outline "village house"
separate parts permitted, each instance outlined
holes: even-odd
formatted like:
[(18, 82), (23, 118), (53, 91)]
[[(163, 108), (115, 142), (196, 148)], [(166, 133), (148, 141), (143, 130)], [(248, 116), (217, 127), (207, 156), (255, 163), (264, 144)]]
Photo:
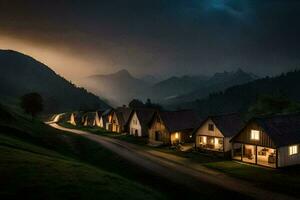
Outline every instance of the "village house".
[(176, 145), (182, 143), (189, 143), (193, 142), (192, 136), (192, 132), (195, 128), (199, 122), (199, 119), (195, 113), (195, 112), (188, 110), (182, 110), (180, 111), (168, 111), (156, 112), (152, 119), (150, 123), (149, 136), (149, 143), (156, 144), (172, 145)]
[(83, 126), (88, 126), (93, 127), (91, 126), (96, 126), (96, 122), (97, 112), (88, 112), (86, 113), (82, 116), (83, 120)]
[(72, 114), (71, 112), (70, 119), (68, 122), (73, 125), (76, 126), (83, 125), (83, 121), (84, 123), (82, 116), (83, 118), (84, 113), (82, 112), (73, 112)]
[(108, 109), (104, 111), (103, 111), (101, 115), (99, 115), (99, 124), (97, 126), (108, 130), (107, 125), (111, 119), (109, 121), (109, 118), (111, 118), (112, 109)]
[(234, 135), (235, 135), (243, 128), (244, 124), (243, 120), (239, 114), (231, 113), (233, 114), (227, 114), (211, 116), (207, 117), (198, 127), (195, 132), (195, 146), (197, 150), (216, 152), (222, 153), (224, 155), (228, 155), (230, 158), (231, 152), (231, 145), (230, 141)]
[(108, 129), (113, 132), (120, 133), (127, 132), (128, 130), (128, 124), (129, 118), (133, 110), (131, 108), (125, 107), (120, 107), (118, 108), (113, 110), (109, 118), (111, 118), (109, 122), (110, 124), (111, 129)]
[(101, 125), (101, 118), (104, 111), (96, 111), (95, 114), (94, 126), (100, 127), (104, 127), (102, 126)]
[(129, 119), (129, 134), (135, 136), (141, 137), (145, 137), (149, 135), (149, 124), (151, 120), (155, 113), (155, 111), (151, 109), (135, 109), (132, 113)]
[(287, 166), (291, 165), (300, 164), (300, 155), (299, 151), (300, 143), (300, 113), (295, 114), (283, 115), (278, 115), (267, 117), (254, 118), (248, 122), (244, 128), (231, 140), (232, 144), (232, 158), (243, 162), (255, 164), (274, 168)]

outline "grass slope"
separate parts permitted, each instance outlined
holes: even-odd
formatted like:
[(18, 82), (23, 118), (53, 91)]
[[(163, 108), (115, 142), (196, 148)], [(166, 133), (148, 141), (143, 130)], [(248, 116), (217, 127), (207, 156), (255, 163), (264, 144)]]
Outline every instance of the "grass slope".
[(79, 136), (76, 136), (60, 131), (51, 128), (38, 121), (32, 122), (25, 117), (12, 113), (13, 120), (6, 121), (0, 116), (0, 195), (1, 199), (15, 199), (19, 198), (32, 199), (128, 199), (164, 199), (165, 197), (158, 192), (153, 190), (147, 186), (143, 186), (135, 181), (121, 175), (116, 168), (113, 171), (108, 169), (114, 165), (119, 165), (124, 166), (121, 160), (110, 152), (103, 149), (98, 145)]

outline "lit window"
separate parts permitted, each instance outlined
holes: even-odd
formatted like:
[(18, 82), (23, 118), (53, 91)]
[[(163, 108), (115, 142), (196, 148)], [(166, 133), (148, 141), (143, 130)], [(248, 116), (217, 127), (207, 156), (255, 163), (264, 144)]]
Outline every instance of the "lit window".
[(257, 130), (251, 130), (251, 140), (259, 140), (259, 131)]
[(289, 149), (289, 155), (293, 155), (298, 153), (298, 146), (296, 145), (292, 145), (294, 146), (290, 146)]
[(175, 139), (178, 139), (179, 137), (179, 135), (176, 131), (175, 135)]
[(218, 145), (219, 143), (219, 139), (217, 138), (216, 137), (214, 143), (215, 141), (215, 145)]
[(206, 144), (207, 142), (207, 137), (206, 136), (202, 136), (201, 139), (200, 144)]

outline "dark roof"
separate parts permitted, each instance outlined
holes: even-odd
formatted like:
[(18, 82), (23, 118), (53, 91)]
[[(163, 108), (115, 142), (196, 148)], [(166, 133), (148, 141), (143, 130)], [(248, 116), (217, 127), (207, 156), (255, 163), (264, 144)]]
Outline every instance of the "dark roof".
[(126, 125), (133, 110), (131, 108), (125, 107), (120, 107), (118, 108), (114, 111), (116, 114), (120, 124), (122, 126)]
[(251, 121), (255, 121), (265, 132), (270, 137), (277, 147), (300, 143), (300, 113), (293, 113), (295, 114), (277, 115), (269, 117), (260, 117), (252, 119)]
[(101, 116), (107, 116), (114, 110), (112, 109), (108, 109), (104, 111), (103, 112)]
[[(230, 113), (232, 114), (226, 114), (210, 116), (206, 119), (211, 119), (224, 136), (225, 137), (231, 137), (235, 135), (244, 127), (245, 123), (242, 118), (240, 114), (234, 113)], [(204, 123), (203, 121), (202, 125)]]
[(182, 110), (178, 111), (163, 111), (159, 112), (159, 114), (165, 125), (167, 129), (171, 132), (187, 130), (196, 128), (196, 127), (200, 120), (196, 113), (194, 111), (190, 110)]
[(155, 110), (149, 109), (136, 109), (135, 112), (136, 113), (138, 118), (141, 125), (142, 126), (148, 126), (151, 120), (155, 113)]
[(102, 116), (105, 111), (101, 110), (97, 110), (99, 111), (96, 111), (98, 115), (99, 118)]
[(77, 112), (73, 112), (72, 114), (74, 114), (75, 118), (75, 122), (78, 123), (82, 123), (82, 117), (84, 116), (85, 112), (81, 111)]
[(96, 112), (88, 112), (86, 113), (82, 116), (85, 120), (86, 118), (89, 123), (90, 123), (94, 121), (96, 116)]

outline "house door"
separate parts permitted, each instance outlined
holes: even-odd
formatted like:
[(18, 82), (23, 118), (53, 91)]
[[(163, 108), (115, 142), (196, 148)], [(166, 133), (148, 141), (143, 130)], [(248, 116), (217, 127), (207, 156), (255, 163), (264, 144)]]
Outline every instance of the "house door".
[(161, 136), (161, 132), (157, 131), (155, 133), (155, 140), (157, 141), (161, 141), (162, 140)]
[(138, 131), (139, 130), (135, 129), (135, 134), (133, 135), (138, 136)]

